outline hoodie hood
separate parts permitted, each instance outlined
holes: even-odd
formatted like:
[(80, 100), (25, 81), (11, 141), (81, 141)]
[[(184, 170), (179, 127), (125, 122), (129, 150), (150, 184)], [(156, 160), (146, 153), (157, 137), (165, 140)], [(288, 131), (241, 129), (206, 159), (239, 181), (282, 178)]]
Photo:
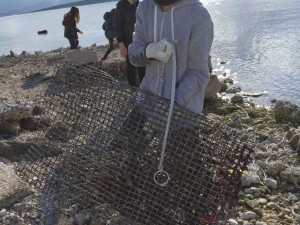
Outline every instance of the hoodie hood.
[[(174, 6), (173, 4), (172, 9), (173, 7), (175, 8), (179, 8), (190, 5), (195, 4), (199, 4), (202, 6), (204, 5), (198, 0), (175, 0), (174, 2)], [(157, 3), (160, 1), (165, 1), (163, 0), (153, 0), (153, 2), (152, 0), (153, 4), (159, 7), (161, 5)], [(164, 0), (167, 1), (169, 0)]]
[(107, 12), (103, 15), (103, 19), (106, 20), (110, 19), (111, 16), (112, 18), (113, 14), (111, 12)]
[(165, 6), (169, 6), (169, 5), (173, 4), (179, 0), (154, 0), (158, 5)]

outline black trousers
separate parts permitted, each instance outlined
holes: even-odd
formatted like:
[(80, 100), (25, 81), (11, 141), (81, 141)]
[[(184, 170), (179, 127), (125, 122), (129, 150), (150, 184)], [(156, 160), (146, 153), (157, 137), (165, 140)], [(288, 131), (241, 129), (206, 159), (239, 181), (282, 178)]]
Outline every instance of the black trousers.
[(112, 39), (109, 39), (109, 48), (106, 52), (105, 55), (100, 59), (102, 60), (106, 60), (108, 56), (111, 52), (113, 49), (113, 44), (114, 38), (110, 38)]
[[(139, 86), (145, 75), (145, 72), (146, 68), (144, 67), (137, 67), (131, 64), (131, 63), (128, 56), (126, 58), (126, 73), (127, 79), (129, 84), (133, 86)], [(125, 40), (124, 43), (127, 49), (128, 49), (128, 47), (132, 42), (132, 40)]]

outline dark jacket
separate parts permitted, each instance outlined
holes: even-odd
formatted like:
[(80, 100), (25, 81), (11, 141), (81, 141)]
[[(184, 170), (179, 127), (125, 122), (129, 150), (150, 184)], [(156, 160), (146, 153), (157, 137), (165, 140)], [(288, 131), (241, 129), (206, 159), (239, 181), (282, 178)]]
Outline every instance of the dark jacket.
[(138, 0), (134, 5), (130, 5), (127, 0), (121, 0), (117, 3), (116, 7), (115, 16), (115, 31), (116, 37), (118, 42), (124, 42), (127, 47), (132, 41), (132, 35), (134, 31), (134, 27), (136, 20), (136, 10), (139, 3)]
[(105, 32), (105, 35), (107, 39), (113, 39), (115, 37), (114, 24), (114, 13), (110, 12), (106, 12), (103, 17), (104, 21), (105, 21), (102, 27)]
[(77, 29), (75, 20), (74, 20), (69, 12), (64, 15), (63, 24), (65, 27), (64, 33), (64, 37), (68, 38), (69, 39), (74, 39), (72, 38), (78, 39), (78, 37), (77, 32), (81, 32), (79, 31), (81, 30)]

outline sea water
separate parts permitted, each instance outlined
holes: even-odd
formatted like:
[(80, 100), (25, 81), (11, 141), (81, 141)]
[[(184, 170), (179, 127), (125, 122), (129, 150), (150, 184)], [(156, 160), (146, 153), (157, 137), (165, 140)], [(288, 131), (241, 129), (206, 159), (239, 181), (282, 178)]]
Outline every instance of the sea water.
[[(210, 13), (214, 23), (215, 33), (211, 54), (214, 71), (217, 75), (232, 78), (234, 82), (233, 86), (241, 87), (243, 92), (256, 93), (264, 93), (261, 97), (249, 99), (260, 105), (270, 106), (273, 99), (283, 99), (288, 100), (300, 106), (300, 65), (299, 61), (300, 55), (300, 5), (297, 0), (202, 0), (204, 4)], [(38, 12), (4, 17), (0, 17), (1, 30), (0, 35), (0, 55), (7, 55), (11, 50), (18, 54), (22, 52), (46, 51), (69, 46), (68, 40), (63, 37), (64, 29), (61, 23), (64, 14), (70, 10), (68, 8)], [(108, 42), (101, 27), (103, 22), (103, 14), (115, 6), (117, 1), (90, 5), (79, 6), (81, 18), (78, 28), (83, 31), (83, 35), (78, 34), (81, 47), (88, 47), (93, 44), (102, 45)], [(38, 30), (48, 30), (48, 35), (37, 35)], [(226, 61), (226, 64), (221, 64), (220, 61)]]

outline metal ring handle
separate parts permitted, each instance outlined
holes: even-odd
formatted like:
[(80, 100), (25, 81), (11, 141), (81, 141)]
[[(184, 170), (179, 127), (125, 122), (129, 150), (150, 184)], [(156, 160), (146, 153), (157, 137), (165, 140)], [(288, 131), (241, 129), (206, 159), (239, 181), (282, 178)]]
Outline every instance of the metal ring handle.
[[(162, 171), (157, 171), (154, 175), (154, 179), (155, 183), (163, 187), (167, 185), (170, 180), (170, 178), (169, 174), (165, 171), (164, 170)], [(166, 181), (162, 183), (160, 182), (158, 182), (157, 177), (159, 174), (167, 176), (166, 177)]]

